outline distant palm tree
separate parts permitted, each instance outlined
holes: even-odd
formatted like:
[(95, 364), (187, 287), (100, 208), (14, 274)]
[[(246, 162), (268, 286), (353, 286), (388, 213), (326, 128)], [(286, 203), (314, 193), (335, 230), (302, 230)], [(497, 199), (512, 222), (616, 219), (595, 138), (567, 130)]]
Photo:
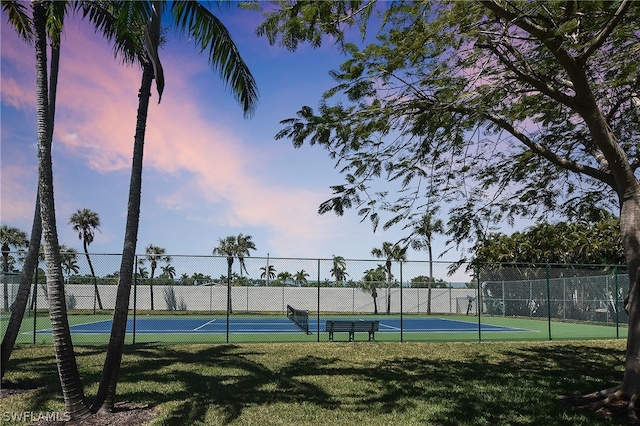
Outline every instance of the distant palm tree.
[(150, 296), (151, 310), (154, 310), (154, 304), (153, 281), (158, 261), (167, 262), (171, 262), (171, 257), (166, 254), (166, 249), (150, 244), (145, 249), (146, 256), (146, 260), (150, 262), (151, 273), (150, 274)]
[(297, 285), (303, 285), (307, 283), (307, 277), (309, 277), (309, 275), (303, 268), (302, 270), (297, 272), (294, 276), (294, 279)]
[(372, 255), (378, 258), (385, 258), (386, 262), (385, 264), (387, 276), (386, 305), (386, 312), (388, 316), (391, 312), (391, 284), (393, 278), (391, 268), (393, 260), (398, 261), (406, 260), (406, 247), (402, 248), (397, 244), (393, 244), (387, 241), (383, 242), (382, 248), (373, 248), (371, 252)]
[(359, 287), (366, 291), (370, 292), (372, 296), (374, 305), (374, 314), (378, 314), (377, 297), (378, 296), (377, 291), (378, 286), (385, 281), (386, 277), (386, 273), (385, 266), (379, 264), (376, 269), (372, 269), (365, 271), (365, 275), (360, 283)]
[(1, 249), (3, 261), (2, 269), (3, 273), (3, 308), (5, 312), (9, 312), (8, 286), (6, 274), (9, 272), (9, 256), (12, 247), (16, 250), (19, 248), (28, 246), (28, 241), (27, 234), (23, 231), (17, 228), (6, 225), (2, 225), (0, 228), (0, 235)]
[(138, 270), (138, 275), (139, 275), (141, 279), (148, 279), (149, 277), (149, 271), (144, 267), (139, 267)]
[(237, 246), (236, 249), (236, 255), (239, 261), (240, 265), (240, 274), (241, 278), (243, 269), (248, 274), (244, 260), (244, 256), (250, 256), (249, 250), (256, 250), (255, 244), (252, 240), (252, 236), (248, 235), (246, 236), (241, 233), (237, 236), (236, 241)]
[(226, 278), (227, 282), (227, 313), (232, 313), (231, 291), (232, 266), (234, 261), (234, 257), (237, 256), (239, 247), (235, 236), (227, 236), (225, 239), (219, 238), (219, 245), (213, 249), (212, 253), (215, 255), (219, 255), (226, 256), (228, 269)]
[(344, 281), (348, 275), (346, 272), (346, 263), (345, 259), (341, 256), (337, 256), (333, 255), (331, 274), (335, 279), (336, 283)]
[(100, 222), (99, 215), (91, 210), (84, 208), (86, 209), (79, 210), (72, 214), (68, 222), (74, 231), (78, 232), (79, 239), (83, 241), (83, 249), (93, 278), (94, 286), (94, 294), (100, 310), (104, 309), (103, 307), (98, 289), (95, 272), (88, 252), (88, 246), (94, 241), (94, 231), (99, 230)]
[(267, 280), (276, 278), (276, 270), (274, 266), (273, 265), (269, 265), (267, 266), (259, 268), (262, 272), (260, 276), (261, 279), (267, 279)]
[(286, 272), (281, 272), (277, 275), (277, 279), (284, 285), (286, 284), (286, 282), (293, 279), (293, 275), (289, 272), (284, 271)]
[(429, 259), (429, 274), (428, 289), (427, 310), (427, 314), (431, 314), (431, 303), (432, 283), (434, 282), (433, 269), (433, 251), (432, 247), (433, 235), (444, 233), (444, 226), (443, 222), (435, 217), (437, 209), (432, 212), (425, 214), (414, 228), (414, 233), (422, 238), (415, 238), (411, 240), (411, 245), (414, 250), (427, 250)]
[(175, 269), (172, 265), (168, 264), (165, 266), (161, 267), (162, 272), (162, 276), (167, 278), (172, 279), (175, 277), (176, 273)]
[(77, 257), (78, 253), (76, 249), (66, 247), (63, 243), (60, 248), (62, 263), (62, 267), (64, 272), (67, 276), (67, 282), (69, 282), (69, 277), (71, 272), (78, 273), (79, 271), (79, 266), (77, 261)]

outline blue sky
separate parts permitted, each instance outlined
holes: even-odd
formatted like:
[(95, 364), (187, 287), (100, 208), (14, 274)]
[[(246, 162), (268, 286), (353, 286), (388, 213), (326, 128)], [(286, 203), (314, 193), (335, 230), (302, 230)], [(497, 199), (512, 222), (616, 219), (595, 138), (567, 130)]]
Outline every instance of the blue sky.
[[(328, 258), (335, 254), (350, 259), (369, 259), (372, 247), (380, 247), (383, 241), (394, 242), (405, 236), (401, 228), (373, 232), (368, 220), (362, 223), (354, 210), (341, 217), (317, 214), (319, 204), (332, 196), (329, 186), (343, 181), (324, 149), (307, 145), (295, 150), (289, 140), (274, 140), (274, 136), (282, 127), (279, 122), (294, 115), (302, 105), (317, 106), (322, 93), (334, 84), (328, 73), (346, 59), (330, 41), (317, 50), (305, 45), (293, 53), (255, 36), (255, 27), (261, 20), (260, 13), (223, 9), (217, 14), (227, 27), (257, 81), (260, 97), (255, 116), (245, 120), (241, 109), (194, 46), (172, 34), (160, 53), (165, 72), (166, 85), (161, 104), (153, 94), (147, 124), (144, 164), (142, 205), (137, 250), (141, 254), (149, 243), (165, 248), (169, 254), (210, 255), (219, 238), (241, 233), (252, 236), (258, 249), (251, 256)], [(122, 249), (140, 73), (140, 68), (125, 66), (114, 58), (110, 46), (79, 19), (68, 19), (63, 39), (54, 142), (54, 177), (56, 209), (60, 242), (81, 250), (81, 243), (67, 222), (73, 212), (86, 207), (98, 213), (102, 223), (89, 250), (95, 253), (119, 253)], [(31, 230), (37, 178), (34, 50), (16, 37), (3, 14), (1, 28), (1, 98), (1, 222), (27, 231)], [(435, 253), (443, 253), (446, 236), (436, 236)], [(428, 260), (426, 252), (410, 252), (408, 260)], [(442, 259), (454, 262), (459, 256), (454, 250)]]

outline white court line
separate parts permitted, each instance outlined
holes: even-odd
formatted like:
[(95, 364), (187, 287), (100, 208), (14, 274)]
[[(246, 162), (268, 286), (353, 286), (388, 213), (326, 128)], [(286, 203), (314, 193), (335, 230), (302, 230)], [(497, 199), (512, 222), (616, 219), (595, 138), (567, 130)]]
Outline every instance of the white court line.
[(384, 328), (392, 330), (401, 330), (401, 328), (381, 323), (379, 324), (380, 328)]
[(197, 331), (202, 328), (216, 321), (216, 319), (212, 319), (214, 320), (211, 320), (204, 324), (192, 330), (193, 332)]

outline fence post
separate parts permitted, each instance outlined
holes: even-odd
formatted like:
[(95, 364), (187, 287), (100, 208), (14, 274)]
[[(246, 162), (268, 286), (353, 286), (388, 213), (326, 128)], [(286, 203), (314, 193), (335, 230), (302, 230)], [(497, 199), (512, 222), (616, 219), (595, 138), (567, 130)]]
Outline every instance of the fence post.
[(132, 345), (135, 345), (136, 332), (137, 300), (137, 287), (138, 265), (138, 259), (136, 255), (135, 260), (134, 280), (133, 285), (134, 285), (133, 302), (133, 312), (132, 335)]
[(481, 315), (482, 299), (480, 269), (480, 265), (478, 265), (476, 269), (477, 289), (476, 303), (476, 307), (478, 319), (478, 341), (480, 342), (482, 341), (481, 328)]
[(546, 266), (546, 275), (547, 299), (548, 321), (548, 334), (550, 342), (552, 340), (551, 323), (551, 311), (550, 290), (550, 266), (548, 263)]
[(34, 277), (35, 281), (34, 280), (33, 302), (33, 311), (34, 315), (33, 330), (33, 343), (35, 346), (36, 342), (37, 322), (37, 296), (38, 274), (38, 269), (39, 265), (36, 265)]
[(618, 272), (618, 268), (617, 264), (614, 268), (615, 291), (616, 296), (615, 297), (615, 304), (616, 324), (616, 339), (619, 339), (619, 289)]
[(322, 260), (318, 259), (317, 276), (317, 334), (317, 342), (320, 342), (320, 265), (321, 261)]
[(404, 329), (403, 324), (403, 262), (401, 261), (399, 262), (400, 266), (400, 342), (403, 342), (403, 333)]

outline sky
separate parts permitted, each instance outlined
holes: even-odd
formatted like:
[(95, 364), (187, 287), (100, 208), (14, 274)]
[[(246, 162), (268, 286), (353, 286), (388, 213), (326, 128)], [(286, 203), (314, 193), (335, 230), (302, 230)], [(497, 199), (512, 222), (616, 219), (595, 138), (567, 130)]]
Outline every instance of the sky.
[[(210, 255), (220, 238), (241, 233), (252, 236), (257, 249), (250, 256), (321, 258), (371, 259), (371, 250), (386, 241), (395, 242), (407, 235), (400, 227), (374, 232), (368, 219), (364, 223), (353, 209), (340, 216), (317, 213), (319, 205), (333, 195), (330, 186), (344, 181), (324, 148), (306, 145), (296, 150), (289, 139), (275, 140), (274, 135), (283, 128), (279, 121), (293, 117), (303, 104), (316, 108), (323, 92), (335, 84), (329, 74), (346, 58), (330, 41), (315, 49), (303, 44), (295, 53), (269, 43), (254, 33), (262, 15), (252, 11), (224, 9), (215, 12), (230, 32), (258, 84), (259, 100), (255, 114), (249, 120), (207, 61), (189, 41), (168, 32), (169, 39), (160, 52), (166, 86), (160, 105), (155, 91), (152, 96), (146, 130), (140, 223), (137, 250), (141, 254), (149, 243), (166, 249), (167, 254)], [(123, 244), (132, 153), (141, 73), (139, 66), (126, 66), (114, 57), (110, 45), (79, 18), (68, 18), (63, 36), (53, 149), (54, 185), (59, 242), (82, 251), (82, 243), (67, 221), (76, 210), (87, 208), (99, 213), (101, 225), (89, 250), (93, 253), (121, 253)], [(0, 139), (1, 145), (0, 222), (30, 232), (33, 216), (37, 179), (35, 88), (35, 57), (33, 48), (17, 37), (3, 14), (0, 26)], [(446, 251), (446, 237), (438, 234), (433, 242), (436, 256)], [(408, 251), (408, 260), (429, 260), (426, 252)], [(439, 260), (456, 261), (460, 256), (454, 249)], [(464, 275), (448, 279), (466, 280)]]

